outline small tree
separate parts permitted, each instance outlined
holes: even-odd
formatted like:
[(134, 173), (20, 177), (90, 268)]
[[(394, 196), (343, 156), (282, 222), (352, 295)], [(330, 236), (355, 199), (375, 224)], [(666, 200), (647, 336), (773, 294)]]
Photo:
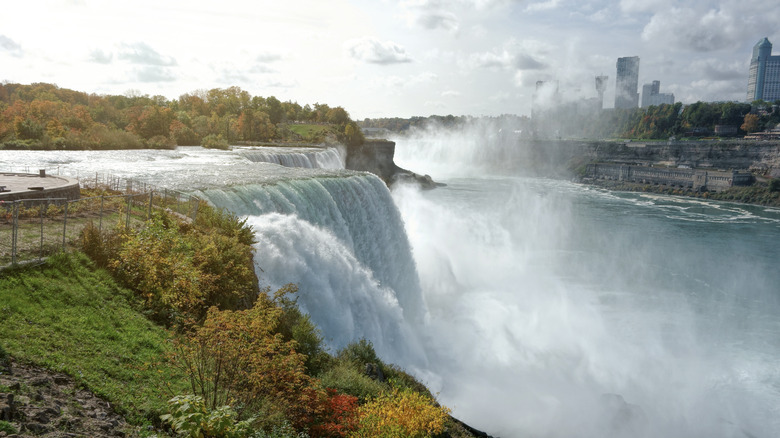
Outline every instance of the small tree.
[(744, 116), (744, 122), (741, 126), (742, 130), (749, 133), (754, 132), (758, 130), (759, 120), (759, 116), (755, 114), (750, 113)]

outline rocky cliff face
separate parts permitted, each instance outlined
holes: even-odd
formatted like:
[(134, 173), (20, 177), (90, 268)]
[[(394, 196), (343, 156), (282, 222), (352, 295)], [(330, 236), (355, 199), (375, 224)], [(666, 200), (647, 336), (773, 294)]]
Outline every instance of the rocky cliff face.
[(642, 165), (661, 164), (673, 167), (708, 168), (719, 169), (746, 169), (765, 176), (780, 177), (780, 142), (714, 141), (668, 142), (632, 142), (622, 143), (601, 141), (603, 142), (570, 142), (568, 149), (574, 156), (578, 155), (591, 161), (621, 163)]
[(388, 186), (398, 182), (408, 182), (419, 184), (422, 188), (429, 189), (441, 185), (434, 182), (429, 175), (419, 175), (411, 171), (401, 168), (394, 163), (395, 142), (386, 140), (367, 140), (361, 145), (347, 147), (346, 168), (352, 170), (365, 171), (373, 173), (380, 177)]

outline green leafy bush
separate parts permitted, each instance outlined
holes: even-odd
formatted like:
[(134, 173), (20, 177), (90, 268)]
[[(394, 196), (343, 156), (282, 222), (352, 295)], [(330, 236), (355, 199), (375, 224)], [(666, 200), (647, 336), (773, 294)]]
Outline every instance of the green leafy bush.
[(202, 139), (202, 146), (205, 148), (218, 149), (225, 150), (229, 150), (230, 148), (228, 141), (221, 136), (222, 135), (209, 134)]
[(202, 397), (191, 395), (173, 397), (169, 402), (169, 413), (161, 416), (161, 420), (170, 424), (172, 428), (177, 434), (194, 438), (206, 437), (223, 438), (243, 438), (252, 435), (251, 422), (255, 419), (251, 418), (239, 422), (237, 413), (229, 406), (222, 406), (213, 410), (207, 409)]

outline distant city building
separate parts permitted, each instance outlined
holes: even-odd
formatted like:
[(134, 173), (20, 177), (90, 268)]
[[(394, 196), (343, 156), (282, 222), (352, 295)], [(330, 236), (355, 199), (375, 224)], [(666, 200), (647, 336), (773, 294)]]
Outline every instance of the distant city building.
[(674, 104), (674, 94), (660, 93), (660, 81), (655, 80), (650, 84), (643, 85), (641, 104), (642, 109), (651, 106), (657, 106), (663, 104)]
[(604, 92), (606, 91), (608, 76), (600, 75), (595, 77), (595, 83), (596, 89), (598, 93), (598, 108), (601, 109), (603, 108), (603, 102)]
[(751, 102), (755, 100), (764, 100), (770, 102), (780, 99), (780, 56), (771, 56), (772, 49), (772, 45), (766, 36), (754, 46), (750, 64), (747, 95), (747, 102)]
[(639, 99), (638, 89), (639, 57), (636, 56), (632, 57), (624, 57), (618, 58), (616, 65), (617, 71), (616, 81), (615, 108), (634, 108), (638, 107)]

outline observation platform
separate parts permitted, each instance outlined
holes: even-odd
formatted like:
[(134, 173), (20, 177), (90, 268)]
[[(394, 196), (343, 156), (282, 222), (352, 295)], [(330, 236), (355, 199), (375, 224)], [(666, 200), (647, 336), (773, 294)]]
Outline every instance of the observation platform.
[(55, 198), (78, 199), (80, 195), (78, 180), (74, 178), (46, 175), (43, 170), (39, 174), (19, 173), (4, 173), (0, 172), (0, 201), (5, 202), (9, 202), (28, 199), (40, 199)]

